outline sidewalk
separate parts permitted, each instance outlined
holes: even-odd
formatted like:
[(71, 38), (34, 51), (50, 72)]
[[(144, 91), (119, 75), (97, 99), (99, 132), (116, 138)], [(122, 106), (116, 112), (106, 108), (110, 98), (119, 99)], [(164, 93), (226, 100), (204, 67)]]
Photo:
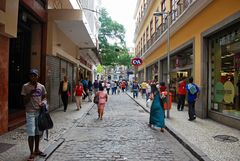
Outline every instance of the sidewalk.
[[(240, 131), (236, 129), (231, 128), (216, 122), (210, 119), (202, 119), (198, 118), (194, 121), (188, 121), (188, 112), (186, 107), (183, 111), (177, 111), (177, 106), (174, 102), (170, 111), (170, 118), (165, 120), (167, 130), (175, 137), (188, 149), (196, 155), (200, 155), (204, 160), (208, 158), (214, 161), (240, 161)], [(214, 139), (215, 135), (228, 135), (236, 137), (239, 140), (236, 142), (229, 143), (227, 142), (221, 142)], [(151, 111), (146, 105), (146, 100), (140, 96), (134, 99), (139, 105), (147, 111)], [(126, 93), (133, 99), (131, 92)]]
[[(49, 141), (42, 139), (40, 143), (40, 149), (43, 151), (50, 147), (58, 142), (62, 137), (69, 129), (73, 127), (75, 123), (85, 115), (93, 105), (93, 103), (88, 103), (90, 102), (83, 101), (82, 109), (79, 111), (76, 110), (76, 106), (75, 103), (69, 104), (68, 107), (67, 112), (63, 112), (63, 107), (59, 108), (55, 110), (50, 113), (52, 119), (54, 123), (54, 128), (49, 130)], [(24, 124), (23, 126), (20, 127), (3, 135), (0, 136), (0, 161), (26, 161), (29, 156), (29, 150), (27, 140), (26, 128)], [(44, 136), (45, 138), (45, 133)]]

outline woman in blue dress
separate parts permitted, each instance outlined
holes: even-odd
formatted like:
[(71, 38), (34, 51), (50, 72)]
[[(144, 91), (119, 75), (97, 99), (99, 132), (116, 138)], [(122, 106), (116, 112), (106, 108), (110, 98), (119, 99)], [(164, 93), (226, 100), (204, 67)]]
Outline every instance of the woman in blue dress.
[(150, 112), (149, 127), (155, 126), (154, 127), (160, 128), (160, 131), (163, 132), (164, 132), (165, 123), (164, 116), (164, 110), (162, 104), (163, 106), (162, 99), (161, 101), (159, 91), (156, 86), (157, 85), (152, 85), (152, 92), (150, 98), (151, 99), (153, 100), (151, 107)]

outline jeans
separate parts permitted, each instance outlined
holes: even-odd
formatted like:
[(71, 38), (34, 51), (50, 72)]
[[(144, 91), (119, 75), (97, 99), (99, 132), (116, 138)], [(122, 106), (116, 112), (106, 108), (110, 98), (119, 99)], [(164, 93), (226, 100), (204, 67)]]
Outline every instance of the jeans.
[(189, 108), (188, 110), (189, 118), (190, 119), (192, 120), (195, 119), (196, 115), (195, 117), (196, 113), (195, 115), (195, 102), (188, 102)]
[(138, 90), (135, 90), (134, 88), (133, 93), (133, 98), (138, 97)]

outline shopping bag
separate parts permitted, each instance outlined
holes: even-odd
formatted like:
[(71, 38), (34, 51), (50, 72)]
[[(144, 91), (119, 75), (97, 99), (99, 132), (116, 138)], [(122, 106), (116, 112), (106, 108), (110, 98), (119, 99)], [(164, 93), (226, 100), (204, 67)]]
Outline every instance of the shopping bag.
[(99, 102), (99, 97), (100, 96), (96, 95), (95, 94), (93, 102), (96, 104), (100, 103)]
[(67, 93), (68, 97), (72, 96), (71, 95), (69, 91)]
[(49, 113), (48, 112), (46, 105), (42, 106), (44, 107), (41, 107), (39, 116), (38, 117), (38, 126), (40, 131), (48, 130), (49, 129), (53, 128), (53, 122), (51, 118)]
[(152, 100), (150, 99), (148, 99), (146, 103), (146, 106), (150, 108), (151, 108), (152, 104)]

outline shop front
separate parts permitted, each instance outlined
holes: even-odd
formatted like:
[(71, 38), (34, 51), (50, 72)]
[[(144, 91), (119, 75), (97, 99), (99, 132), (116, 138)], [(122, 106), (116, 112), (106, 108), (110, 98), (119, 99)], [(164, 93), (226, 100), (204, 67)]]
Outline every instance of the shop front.
[(138, 72), (138, 83), (140, 83), (144, 81), (144, 69), (142, 69), (142, 70)]
[[(209, 62), (211, 62), (209, 69), (209, 87), (210, 87), (208, 92), (210, 97), (208, 103), (209, 101), (208, 111), (209, 109), (209, 115), (215, 119), (224, 121), (223, 117), (227, 117), (232, 119), (236, 121), (240, 121), (240, 22), (236, 22), (236, 23), (220, 31), (208, 38), (209, 58)], [(217, 118), (216, 114), (220, 114)]]
[[(184, 45), (171, 54), (170, 59), (170, 92), (172, 93), (173, 101), (177, 102), (178, 86), (178, 82), (182, 77), (187, 78), (191, 76), (192, 76), (193, 60), (193, 46), (191, 41), (190, 44), (188, 43), (185, 45)], [(167, 58), (166, 58), (160, 61), (160, 82), (165, 82), (166, 85), (167, 83), (167, 66), (168, 66), (167, 62)]]
[(158, 62), (155, 62), (155, 63), (146, 68), (146, 80), (145, 81), (151, 80), (152, 81), (153, 80), (157, 82), (158, 80)]

